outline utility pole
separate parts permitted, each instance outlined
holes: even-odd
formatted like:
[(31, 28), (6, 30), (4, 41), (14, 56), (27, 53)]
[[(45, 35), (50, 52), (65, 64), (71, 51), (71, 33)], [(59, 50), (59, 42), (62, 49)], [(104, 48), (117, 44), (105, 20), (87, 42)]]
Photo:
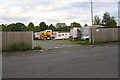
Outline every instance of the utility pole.
[(89, 42), (90, 43), (94, 42), (93, 37), (92, 28), (93, 30), (93, 7), (92, 0), (91, 1), (91, 22), (92, 26), (91, 24), (92, 27), (90, 29), (90, 36), (91, 40), (90, 38)]
[(93, 5), (92, 0), (91, 1), (91, 17), (92, 27), (93, 25)]
[(120, 26), (120, 0), (118, 3), (118, 26)]

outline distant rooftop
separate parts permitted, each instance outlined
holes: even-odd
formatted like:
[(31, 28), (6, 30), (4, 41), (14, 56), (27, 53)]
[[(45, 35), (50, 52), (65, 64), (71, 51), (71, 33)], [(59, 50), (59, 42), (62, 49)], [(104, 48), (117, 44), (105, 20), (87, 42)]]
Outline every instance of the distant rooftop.
[(99, 28), (120, 28), (120, 27), (96, 27)]

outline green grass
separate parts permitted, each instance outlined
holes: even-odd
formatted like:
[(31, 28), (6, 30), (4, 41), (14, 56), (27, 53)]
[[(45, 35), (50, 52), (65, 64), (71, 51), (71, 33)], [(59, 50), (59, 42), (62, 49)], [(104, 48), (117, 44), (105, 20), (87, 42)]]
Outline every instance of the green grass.
[(120, 40), (115, 40), (113, 41), (107, 41), (110, 42), (120, 42)]
[(84, 40), (86, 41), (74, 41), (73, 44), (80, 45), (98, 45), (103, 43), (101, 42), (99, 42), (89, 43), (89, 40)]
[(45, 50), (40, 46), (34, 46), (34, 50)]
[(105, 42), (99, 42), (89, 43), (89, 40), (84, 40), (86, 41), (73, 41), (72, 44), (81, 45), (98, 45), (106, 43), (116, 42), (120, 42), (120, 40), (111, 41)]
[(12, 51), (21, 51), (32, 50), (32, 48), (28, 45), (22, 42), (18, 44), (16, 43), (10, 46), (9, 50)]

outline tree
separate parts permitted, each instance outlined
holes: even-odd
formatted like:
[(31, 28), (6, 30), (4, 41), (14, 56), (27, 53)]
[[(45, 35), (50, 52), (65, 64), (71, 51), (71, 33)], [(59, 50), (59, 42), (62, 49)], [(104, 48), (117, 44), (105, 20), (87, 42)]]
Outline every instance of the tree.
[(10, 24), (6, 27), (10, 29), (10, 31), (22, 31), (27, 27), (22, 23), (15, 23), (17, 24), (11, 23), (13, 24)]
[(112, 16), (110, 19), (111, 20), (107, 23), (110, 24), (108, 26), (112, 27), (116, 27), (117, 26), (117, 22), (115, 21), (115, 17)]
[(15, 24), (15, 26), (20, 28), (21, 30), (19, 31), (23, 31), (26, 27), (23, 23), (19, 23), (19, 22)]
[(48, 28), (48, 24), (47, 26), (45, 22), (41, 22), (39, 25), (41, 30), (42, 30), (42, 31), (47, 29)]
[(81, 27), (80, 23), (73, 22), (72, 24), (71, 22), (71, 27)]
[(71, 27), (72, 26), (68, 26), (64, 27), (60, 27), (56, 29), (56, 31), (67, 32), (69, 32)]
[(48, 29), (55, 31), (56, 29), (55, 25), (54, 27), (53, 24), (52, 24), (48, 27)]
[(117, 26), (117, 22), (115, 21), (115, 17), (109, 15), (111, 14), (107, 12), (106, 13), (105, 12), (103, 16), (102, 25), (105, 26), (113, 27)]
[(1, 25), (0, 26), (2, 31), (10, 31), (10, 28), (6, 27), (8, 26), (3, 24)]
[(94, 25), (101, 25), (101, 21), (100, 17), (96, 15), (94, 18)]
[(33, 31), (36, 32), (40, 31), (41, 30), (39, 26), (35, 26)]
[(11, 29), (9, 30), (12, 31), (18, 31), (22, 30), (18, 27), (14, 25), (16, 24), (13, 23), (8, 25), (7, 24), (7, 28)]
[(33, 31), (34, 29), (34, 25), (31, 21), (28, 25), (28, 29), (29, 31)]
[(85, 24), (84, 27), (89, 25)]
[(2, 31), (2, 25), (0, 25), (0, 31)]

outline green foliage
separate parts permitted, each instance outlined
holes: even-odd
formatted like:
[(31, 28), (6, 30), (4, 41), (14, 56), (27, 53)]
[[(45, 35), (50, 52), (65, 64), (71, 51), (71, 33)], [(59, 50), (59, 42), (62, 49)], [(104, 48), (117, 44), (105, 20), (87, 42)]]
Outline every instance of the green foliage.
[(13, 51), (18, 51), (19, 49), (17, 44), (14, 44), (10, 46), (10, 50)]
[(56, 31), (67, 32), (69, 32), (71, 27), (69, 26), (65, 27), (61, 27), (56, 29)]
[(29, 32), (30, 31), (32, 31), (34, 29), (34, 25), (31, 21), (28, 25)]
[(74, 41), (74, 44), (83, 45), (98, 45), (103, 43), (101, 42), (99, 42), (89, 43), (89, 40), (86, 40), (82, 41)]
[(39, 26), (35, 26), (33, 30), (35, 32), (40, 31), (41, 30)]
[(47, 26), (45, 22), (41, 22), (39, 25), (41, 30), (43, 31), (44, 30), (48, 29), (48, 24)]
[(2, 31), (11, 31), (9, 27), (6, 27), (8, 26), (3, 24), (1, 25), (2, 27)]
[(111, 14), (107, 12), (106, 13), (105, 12), (103, 16), (102, 25), (105, 26), (113, 27), (117, 26), (117, 22), (115, 21), (115, 17), (109, 15)]
[(24, 31), (31, 31), (35, 32), (40, 31), (40, 27), (38, 26), (33, 26), (35, 25), (31, 22), (27, 25), (29, 26), (25, 28)]
[[(38, 26), (34, 26), (34, 25), (31, 21), (28, 25), (28, 27), (27, 27), (22, 23), (15, 23), (7, 25), (2, 24), (1, 26), (0, 24), (0, 29), (3, 29), (1, 30), (3, 31), (31, 31), (35, 32), (40, 31), (40, 27)], [(3, 28), (1, 28), (1, 27), (2, 27)]]
[(81, 27), (81, 24), (79, 23), (73, 22), (72, 24), (71, 22), (71, 27)]
[(41, 50), (44, 49), (40, 46), (34, 46), (34, 50)]
[(4, 25), (2, 25), (3, 29), (3, 31), (21, 31), (25, 29), (26, 27), (23, 23), (19, 23), (13, 24), (15, 23), (11, 24), (10, 24), (6, 26)]
[(2, 31), (2, 25), (0, 25), (0, 31)]
[(55, 31), (56, 31), (56, 27), (51, 24), (48, 28), (49, 29)]
[(94, 18), (94, 25), (101, 25), (101, 21), (100, 17), (96, 15)]
[(89, 25), (87, 24), (85, 24), (84, 27)]
[(19, 44), (16, 43), (10, 46), (10, 50), (13, 51), (22, 51), (31, 50), (33, 48), (31, 48), (26, 44), (22, 42)]

